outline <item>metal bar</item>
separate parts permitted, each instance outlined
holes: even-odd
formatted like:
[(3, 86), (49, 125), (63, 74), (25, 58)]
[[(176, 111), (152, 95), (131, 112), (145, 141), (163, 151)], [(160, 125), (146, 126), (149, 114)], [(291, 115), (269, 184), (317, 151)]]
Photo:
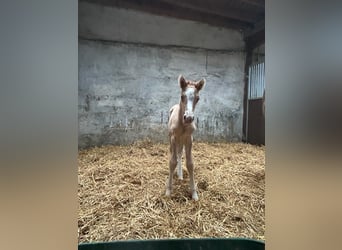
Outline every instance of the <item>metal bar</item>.
[(253, 65), (253, 83), (252, 81), (253, 89), (252, 98), (254, 98), (255, 94), (255, 87), (256, 73), (256, 65)]
[(247, 100), (249, 100), (251, 97), (251, 71), (252, 73), (251, 67), (249, 67), (248, 78), (248, 96)]
[(254, 76), (255, 70), (254, 72), (254, 67), (253, 65), (252, 71), (251, 86), (251, 90), (252, 90), (251, 94), (251, 98), (253, 98), (254, 90), (254, 83), (253, 85), (254, 81)]
[(258, 96), (258, 87), (260, 83), (260, 66), (261, 65), (257, 64), (257, 75), (256, 84), (255, 88), (256, 86), (255, 98), (259, 97)]
[(258, 89), (258, 97), (261, 97), (261, 93), (262, 83), (262, 65), (261, 62), (259, 67), (260, 69), (260, 80), (259, 78), (260, 82)]
[(256, 77), (255, 92), (254, 98), (257, 98), (258, 96), (258, 86), (260, 82), (260, 76), (259, 67), (260, 69), (259, 64), (257, 64), (256, 67), (256, 72), (257, 76)]
[(265, 83), (265, 62), (263, 62), (262, 65), (262, 85), (263, 83), (262, 90), (262, 95), (264, 95)]

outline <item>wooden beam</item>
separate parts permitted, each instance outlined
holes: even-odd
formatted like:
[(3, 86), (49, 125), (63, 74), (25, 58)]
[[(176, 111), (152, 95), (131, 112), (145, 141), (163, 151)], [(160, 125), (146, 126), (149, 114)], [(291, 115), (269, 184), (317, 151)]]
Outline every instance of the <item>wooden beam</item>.
[(225, 17), (219, 16), (214, 14), (208, 13), (201, 11), (187, 8), (158, 0), (79, 0), (84, 2), (88, 2), (101, 5), (122, 8), (132, 9), (146, 12), (158, 15), (172, 17), (180, 19), (190, 20), (204, 23), (216, 26), (234, 29), (243, 30), (249, 29), (253, 27), (252, 23)]
[(247, 10), (240, 8), (232, 7), (231, 3), (226, 1), (217, 1), (213, 2), (206, 0), (187, 1), (181, 0), (161, 0), (161, 1), (185, 8), (195, 10), (220, 16), (250, 23), (254, 23), (255, 21), (260, 15), (259, 10), (258, 12)]

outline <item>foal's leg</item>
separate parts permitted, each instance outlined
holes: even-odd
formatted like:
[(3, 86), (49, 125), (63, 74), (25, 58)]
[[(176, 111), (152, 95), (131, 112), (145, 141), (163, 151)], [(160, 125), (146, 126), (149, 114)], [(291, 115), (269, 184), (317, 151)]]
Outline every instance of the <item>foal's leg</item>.
[(172, 188), (173, 174), (175, 170), (177, 163), (177, 147), (176, 142), (174, 136), (171, 136), (170, 141), (170, 152), (169, 169), (169, 177), (167, 181), (166, 188), (166, 196), (170, 196), (171, 194)]
[(183, 148), (183, 144), (179, 144), (181, 145), (177, 145), (177, 174), (179, 179), (182, 180), (183, 180), (183, 175), (182, 166), (181, 162), (182, 164), (182, 156)]
[(186, 140), (185, 146), (186, 158), (186, 166), (189, 174), (190, 182), (190, 188), (192, 196), (192, 200), (193, 198), (196, 202), (198, 200), (198, 196), (195, 185), (194, 178), (194, 166), (192, 158), (192, 136), (188, 136), (190, 137)]

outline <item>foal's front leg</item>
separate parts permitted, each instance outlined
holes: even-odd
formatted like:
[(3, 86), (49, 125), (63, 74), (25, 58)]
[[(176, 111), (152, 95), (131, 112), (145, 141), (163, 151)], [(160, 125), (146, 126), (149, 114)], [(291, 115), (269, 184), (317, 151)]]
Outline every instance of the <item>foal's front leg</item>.
[(166, 196), (171, 196), (173, 178), (173, 174), (175, 170), (177, 163), (177, 145), (174, 136), (171, 136), (170, 141), (170, 152), (169, 169), (169, 177), (167, 181), (166, 188)]
[(192, 136), (188, 136), (190, 137), (186, 140), (185, 146), (186, 158), (186, 166), (189, 174), (190, 182), (190, 188), (192, 196), (192, 199), (196, 201), (198, 200), (198, 196), (195, 184), (194, 177), (194, 166), (192, 158)]

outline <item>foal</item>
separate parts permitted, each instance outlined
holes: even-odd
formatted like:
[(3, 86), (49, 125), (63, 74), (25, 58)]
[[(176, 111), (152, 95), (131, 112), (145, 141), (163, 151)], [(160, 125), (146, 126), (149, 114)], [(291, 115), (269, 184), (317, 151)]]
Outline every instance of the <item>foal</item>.
[(195, 185), (194, 178), (194, 167), (191, 150), (192, 150), (192, 143), (193, 139), (192, 134), (196, 127), (194, 123), (194, 113), (195, 107), (199, 99), (199, 92), (205, 84), (205, 79), (195, 82), (186, 80), (181, 74), (178, 79), (178, 82), (181, 89), (181, 98), (180, 103), (173, 106), (170, 110), (170, 116), (168, 124), (170, 143), (169, 176), (166, 187), (166, 195), (170, 196), (172, 188), (172, 184), (173, 174), (177, 165), (178, 165), (177, 172), (179, 179), (183, 179), (181, 162), (183, 147), (185, 145), (186, 161), (186, 166), (189, 174), (192, 199), (198, 200), (198, 196)]

